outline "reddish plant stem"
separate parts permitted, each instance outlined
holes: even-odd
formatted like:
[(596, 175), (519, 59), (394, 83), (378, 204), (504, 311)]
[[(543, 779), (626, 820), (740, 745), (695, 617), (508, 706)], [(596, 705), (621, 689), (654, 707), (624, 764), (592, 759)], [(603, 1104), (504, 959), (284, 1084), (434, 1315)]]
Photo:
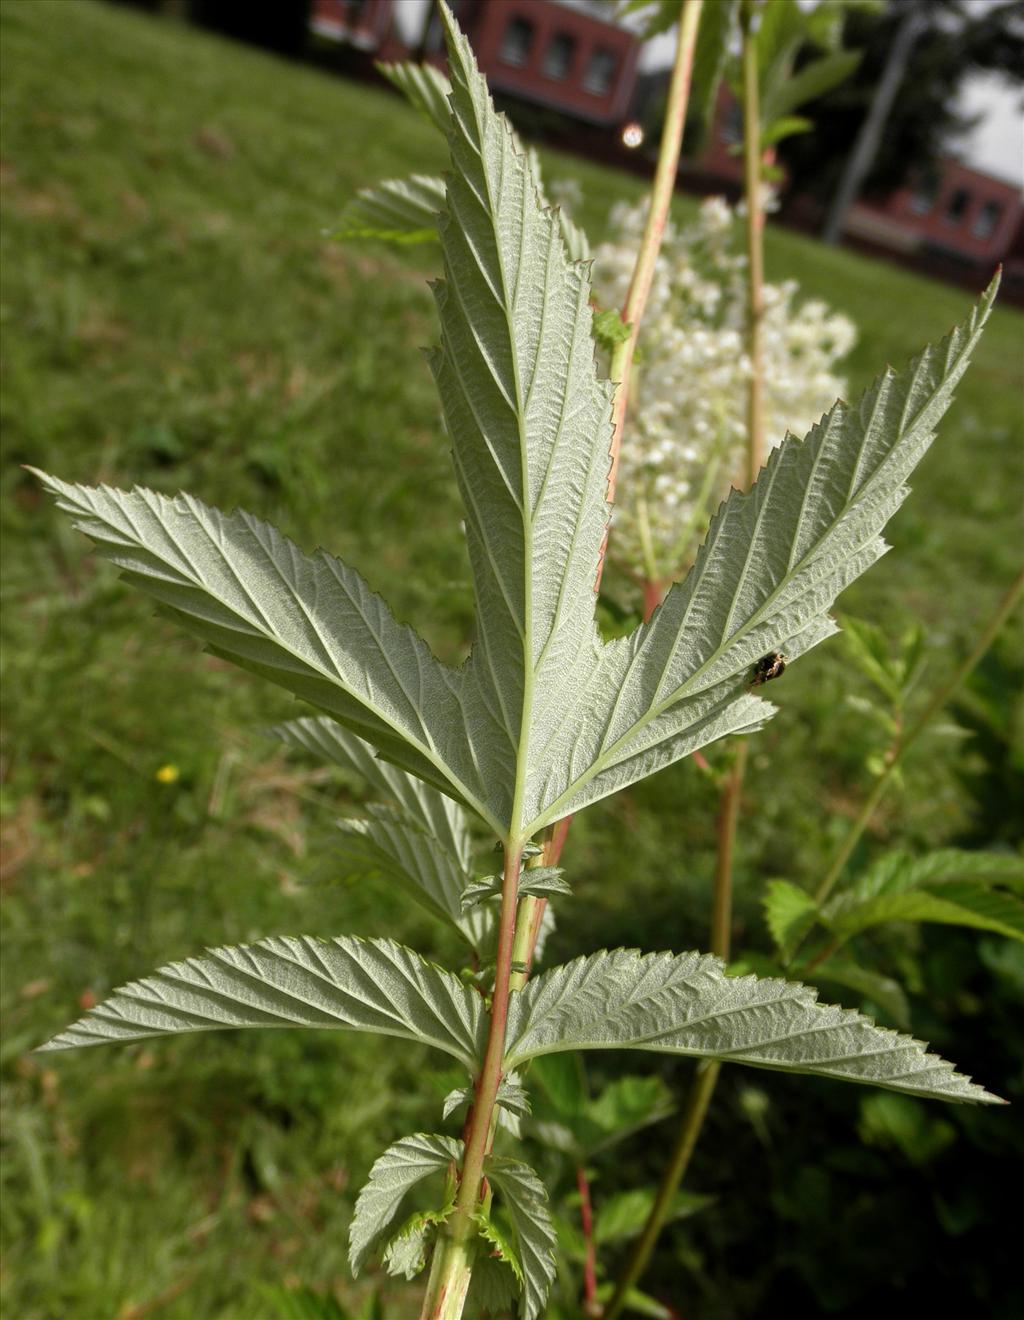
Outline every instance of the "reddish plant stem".
[(465, 1130), (465, 1148), (455, 1208), (438, 1243), (420, 1320), (460, 1320), (471, 1276), (473, 1260), (473, 1218), (478, 1208), (484, 1177), (484, 1162), (492, 1140), (495, 1103), (501, 1079), (511, 985), (522, 846), (505, 847), (501, 911), (497, 941), (496, 971), (487, 1044), (481, 1069), (476, 1080), (472, 1107)]
[(583, 1290), (583, 1310), (586, 1315), (600, 1314), (597, 1298), (596, 1253), (592, 1208), (589, 1183), (584, 1165), (580, 1164), (576, 1168), (577, 1186), (580, 1197), (581, 1226), (585, 1245), (584, 1279)]

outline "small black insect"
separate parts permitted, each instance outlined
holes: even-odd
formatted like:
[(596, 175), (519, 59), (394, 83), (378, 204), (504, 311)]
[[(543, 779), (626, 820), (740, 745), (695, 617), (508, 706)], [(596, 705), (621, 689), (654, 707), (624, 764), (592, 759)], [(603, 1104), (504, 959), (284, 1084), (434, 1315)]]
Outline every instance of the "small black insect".
[(754, 668), (754, 674), (750, 686), (755, 687), (768, 682), (780, 676), (785, 671), (787, 660), (781, 653), (772, 652), (759, 659)]

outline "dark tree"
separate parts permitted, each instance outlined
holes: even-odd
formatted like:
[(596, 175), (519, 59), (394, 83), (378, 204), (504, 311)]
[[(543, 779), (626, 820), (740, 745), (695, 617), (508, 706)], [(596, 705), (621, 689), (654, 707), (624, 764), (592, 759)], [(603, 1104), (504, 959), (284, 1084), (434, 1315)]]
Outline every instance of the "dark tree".
[[(886, 122), (877, 153), (865, 181), (865, 192), (882, 197), (914, 175), (928, 174), (950, 142), (972, 126), (973, 121), (958, 112), (955, 103), (963, 80), (974, 71), (996, 71), (1021, 82), (1024, 94), (1024, 0), (998, 3), (984, 10), (957, 0), (927, 0), (906, 71)], [(799, 111), (814, 122), (815, 132), (787, 139), (779, 149), (795, 193), (808, 193), (823, 200), (834, 194), (846, 159), (861, 127), (910, 0), (891, 0), (882, 11), (851, 9), (844, 22), (844, 46), (864, 50), (860, 66), (852, 78)]]

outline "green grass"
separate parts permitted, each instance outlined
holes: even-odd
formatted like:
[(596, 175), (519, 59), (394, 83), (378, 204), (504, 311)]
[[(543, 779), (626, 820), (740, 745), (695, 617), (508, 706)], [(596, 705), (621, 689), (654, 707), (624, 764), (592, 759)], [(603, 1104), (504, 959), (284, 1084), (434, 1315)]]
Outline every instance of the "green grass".
[[(259, 728), (297, 708), (282, 695), (202, 655), (94, 561), (17, 465), (30, 462), (70, 478), (188, 488), (207, 500), (268, 516), (308, 547), (322, 543), (357, 565), (449, 660), (463, 653), (472, 619), (458, 505), (429, 374), (418, 349), (432, 339), (431, 254), (342, 248), (321, 237), (349, 195), (369, 180), (443, 165), (437, 136), (393, 97), (125, 10), (50, 0), (5, 0), (3, 16), (3, 286), (4, 748), (4, 1213), (3, 1307), (21, 1320), (130, 1318), (149, 1304), (166, 1319), (266, 1316), (263, 1283), (297, 1278), (356, 1298), (344, 1262), (346, 1217), (371, 1159), (401, 1132), (438, 1124), (441, 1077), (423, 1094), (421, 1054), (338, 1036), (218, 1036), (44, 1061), (27, 1052), (115, 984), (202, 947), (282, 931), (385, 933), (437, 950), (436, 934), (382, 890), (333, 875), (329, 822), (347, 790), (264, 742)], [(842, 604), (894, 628), (911, 615), (927, 624), (933, 679), (951, 667), (1014, 570), (1020, 481), (1020, 317), (1000, 309), (944, 430), (891, 534), (895, 550)], [(586, 814), (575, 829), (567, 862), (586, 900), (558, 939), (564, 952), (612, 941), (685, 947), (703, 939), (713, 854), (713, 791), (687, 765)], [(829, 808), (846, 811), (862, 789), (857, 716), (842, 705), (852, 681), (834, 641), (778, 686), (783, 712), (755, 745), (740, 866), (740, 909), (751, 943), (761, 939), (754, 880), (774, 873), (812, 880), (830, 847)], [(774, 230), (767, 255), (771, 278), (793, 277), (855, 318), (862, 333), (850, 371), (860, 385), (887, 360), (899, 362), (965, 314), (963, 293)], [(965, 818), (954, 742), (937, 740), (882, 816), (881, 831), (914, 843), (949, 838)], [(611, 200), (640, 193), (639, 181), (548, 153), (548, 174), (577, 176), (587, 196), (583, 220), (598, 235)], [(388, 1301), (414, 1312), (413, 1292), (389, 1285)]]

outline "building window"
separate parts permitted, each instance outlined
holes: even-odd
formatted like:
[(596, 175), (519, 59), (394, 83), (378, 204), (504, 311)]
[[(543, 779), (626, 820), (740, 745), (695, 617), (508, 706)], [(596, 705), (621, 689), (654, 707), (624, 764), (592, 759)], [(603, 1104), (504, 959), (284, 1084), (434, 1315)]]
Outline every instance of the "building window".
[(722, 117), (720, 132), (720, 138), (726, 144), (732, 146), (741, 143), (743, 138), (743, 119), (742, 108), (738, 101), (730, 100), (725, 113)]
[(933, 172), (919, 178), (914, 185), (909, 204), (910, 211), (916, 215), (923, 216), (931, 212), (936, 202), (939, 189), (939, 179)]
[(994, 200), (988, 200), (981, 207), (973, 223), (971, 230), (974, 237), (984, 240), (990, 239), (995, 232), (1002, 214), (1002, 204)]
[(558, 33), (550, 41), (544, 53), (542, 71), (545, 76), (558, 80), (565, 80), (569, 74), (576, 48), (576, 38), (564, 33)]
[(499, 54), (501, 61), (509, 65), (522, 66), (528, 62), (533, 41), (534, 25), (529, 20), (516, 16), (510, 20), (505, 29), (502, 39)]
[(954, 190), (949, 199), (943, 219), (945, 223), (951, 226), (957, 226), (961, 224), (968, 210), (971, 200), (970, 192), (966, 189), (961, 187)]
[(586, 91), (599, 96), (606, 96), (612, 88), (617, 65), (615, 53), (605, 47), (597, 47), (588, 60), (583, 79), (583, 86)]

